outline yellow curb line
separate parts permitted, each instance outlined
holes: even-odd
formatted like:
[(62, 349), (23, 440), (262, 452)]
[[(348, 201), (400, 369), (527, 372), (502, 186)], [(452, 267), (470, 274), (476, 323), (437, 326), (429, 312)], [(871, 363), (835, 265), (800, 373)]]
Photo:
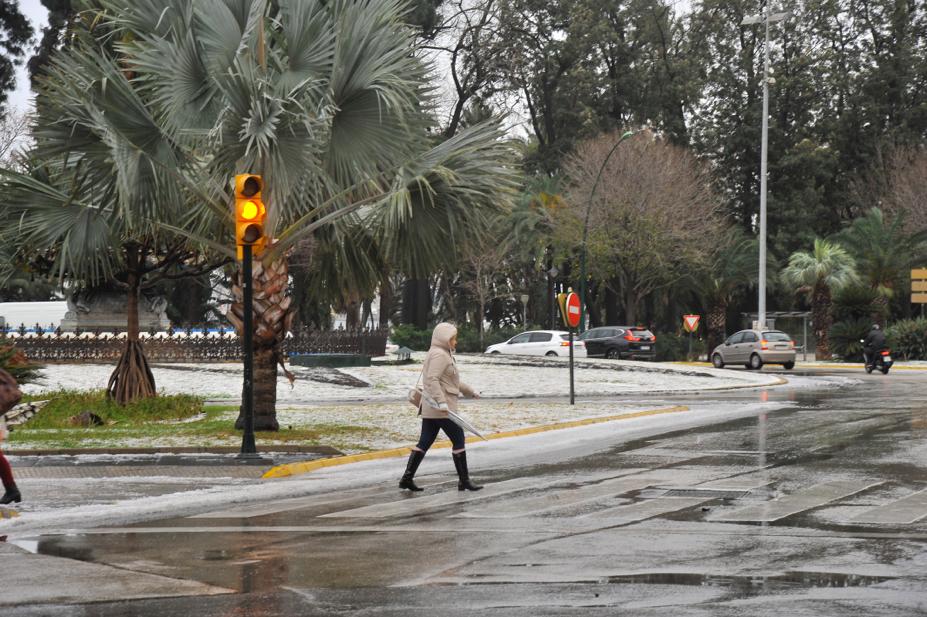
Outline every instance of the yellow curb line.
[[(408, 446), (373, 452), (279, 465), (272, 468), (263, 474), (262, 478), (266, 479), (286, 477), (310, 472), (321, 468), (339, 466), (364, 461), (405, 456), (412, 451)], [(655, 409), (616, 415), (564, 422), (490, 434), (486, 436), (486, 440), (490, 440), (520, 436), (555, 430), (565, 429), (620, 420), (689, 411), (688, 406), (675, 406), (671, 407)], [(449, 448), (451, 443), (445, 440), (434, 443), (433, 448)], [(471, 443), (481, 440), (477, 437), (468, 437), (466, 441)]]

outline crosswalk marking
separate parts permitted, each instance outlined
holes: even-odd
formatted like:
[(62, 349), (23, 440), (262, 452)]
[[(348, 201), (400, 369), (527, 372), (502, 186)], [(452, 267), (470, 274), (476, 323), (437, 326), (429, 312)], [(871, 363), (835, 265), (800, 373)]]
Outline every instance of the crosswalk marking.
[(729, 513), (723, 513), (709, 518), (713, 521), (750, 522), (772, 522), (830, 502), (858, 493), (883, 483), (882, 481), (865, 483), (855, 480), (844, 480), (827, 482), (816, 484), (775, 500), (748, 506)]
[(672, 475), (665, 471), (661, 473), (648, 473), (630, 477), (610, 479), (596, 484), (584, 486), (578, 488), (547, 492), (541, 495), (511, 500), (486, 506), (480, 505), (457, 515), (457, 517), (476, 518), (510, 518), (535, 515), (602, 499), (631, 491), (643, 489), (656, 483), (668, 480)]
[(927, 489), (909, 495), (901, 499), (868, 510), (850, 519), (850, 522), (882, 524), (912, 524), (927, 516)]
[(579, 517), (580, 519), (593, 521), (608, 525), (616, 525), (636, 522), (664, 514), (696, 506), (707, 501), (711, 501), (711, 497), (686, 497), (682, 498), (660, 497), (598, 511)]
[(415, 514), (422, 511), (442, 507), (448, 505), (490, 498), (538, 486), (544, 479), (534, 478), (518, 478), (510, 480), (486, 485), (483, 490), (476, 492), (449, 490), (436, 494), (420, 496), (416, 495), (411, 495), (404, 499), (383, 504), (376, 504), (322, 515), (320, 518), (383, 518), (394, 516)]

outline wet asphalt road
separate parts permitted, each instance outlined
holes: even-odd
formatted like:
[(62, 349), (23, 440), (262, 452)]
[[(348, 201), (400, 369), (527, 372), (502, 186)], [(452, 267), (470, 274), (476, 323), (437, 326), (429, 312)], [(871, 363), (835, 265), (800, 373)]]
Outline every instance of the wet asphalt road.
[[(757, 406), (758, 411), (742, 418), (601, 447), (602, 433), (591, 456), (540, 457), (486, 468), (473, 456), (474, 476), (488, 482), (484, 492), (459, 494), (447, 473), (423, 473), (424, 494), (402, 494), (391, 485), (360, 483), (344, 491), (118, 528), (80, 530), (67, 534), (16, 539), (16, 545), (44, 557), (45, 576), (58, 576), (62, 586), (86, 585), (82, 603), (64, 604), (37, 598), (4, 606), (0, 590), (0, 612), (6, 617), (148, 616), (435, 615), (731, 615), (927, 615), (927, 372), (897, 371), (888, 376), (855, 374), (864, 384), (841, 389), (779, 388), (672, 398), (698, 406)], [(23, 588), (31, 583), (28, 572), (3, 583)]]

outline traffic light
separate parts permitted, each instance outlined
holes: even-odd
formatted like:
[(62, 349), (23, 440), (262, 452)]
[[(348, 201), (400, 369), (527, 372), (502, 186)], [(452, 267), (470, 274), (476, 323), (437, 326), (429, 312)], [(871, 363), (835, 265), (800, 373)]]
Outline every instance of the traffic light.
[(235, 236), (238, 249), (238, 260), (243, 259), (241, 246), (252, 245), (253, 256), (260, 256), (266, 244), (264, 225), (266, 216), (266, 208), (262, 201), (261, 195), (263, 187), (263, 181), (261, 176), (252, 174), (240, 174), (235, 176)]

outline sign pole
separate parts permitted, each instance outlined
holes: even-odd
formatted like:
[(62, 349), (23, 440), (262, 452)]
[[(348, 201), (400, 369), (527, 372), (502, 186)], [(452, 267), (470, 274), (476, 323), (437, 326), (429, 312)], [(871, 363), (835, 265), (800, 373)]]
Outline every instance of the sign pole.
[(574, 376), (574, 351), (573, 347), (574, 337), (574, 328), (570, 327), (569, 330), (569, 362), (570, 384), (570, 404), (575, 405)]
[(244, 379), (242, 407), (244, 419), (244, 430), (240, 458), (253, 458), (256, 454), (256, 448), (254, 430), (253, 385), (253, 345), (252, 338), (253, 322), (252, 245), (246, 243), (242, 247), (243, 291), (243, 317), (244, 321), (243, 336)]

